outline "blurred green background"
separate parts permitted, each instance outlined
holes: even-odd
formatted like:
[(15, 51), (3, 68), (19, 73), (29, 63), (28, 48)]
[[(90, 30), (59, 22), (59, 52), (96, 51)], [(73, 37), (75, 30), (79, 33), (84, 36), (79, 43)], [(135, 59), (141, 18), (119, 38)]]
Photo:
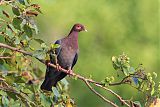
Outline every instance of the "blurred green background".
[[(158, 19), (158, 0), (78, 0), (37, 0), (36, 3), (40, 4), (43, 14), (39, 15), (37, 19), (37, 24), (40, 30), (39, 34), (36, 38), (43, 38), (48, 44), (67, 35), (74, 23), (81, 23), (85, 25), (88, 32), (83, 32), (79, 34), (79, 46), (80, 50), (78, 62), (74, 68), (75, 72), (85, 76), (89, 76), (91, 74), (95, 80), (100, 81), (107, 76), (117, 76), (117, 74), (112, 67), (111, 58), (114, 55), (118, 55), (124, 52), (131, 58), (131, 63), (133, 67), (137, 67), (141, 62), (145, 67), (147, 72), (156, 72), (160, 75), (159, 71), (160, 67), (160, 41), (158, 29)], [(100, 99), (89, 90), (84, 84), (84, 83), (78, 80), (76, 81), (69, 78), (70, 86), (70, 93), (77, 103), (78, 107), (110, 107)], [(135, 100), (140, 100), (143, 104), (143, 97), (140, 93), (126, 85), (111, 88), (125, 98), (132, 98)], [(110, 99), (118, 102), (116, 98), (102, 90), (98, 90)], [(44, 64), (41, 69), (45, 69)]]

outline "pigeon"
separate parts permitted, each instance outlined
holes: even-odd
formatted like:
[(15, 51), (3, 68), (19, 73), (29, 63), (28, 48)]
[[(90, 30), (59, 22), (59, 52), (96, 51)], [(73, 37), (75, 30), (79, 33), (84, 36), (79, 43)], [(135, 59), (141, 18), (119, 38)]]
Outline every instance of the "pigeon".
[(58, 65), (59, 66), (69, 71), (67, 72), (70, 73), (72, 73), (72, 69), (76, 63), (78, 58), (78, 54), (79, 50), (78, 45), (78, 36), (79, 32), (83, 31), (87, 31), (83, 25), (78, 23), (76, 25), (75, 23), (71, 30), (69, 34), (65, 37), (56, 41), (55, 44), (57, 44), (60, 46), (54, 50), (56, 51), (54, 51), (57, 57), (55, 58), (57, 59), (56, 61), (54, 56), (53, 58), (53, 51), (50, 52), (50, 63), (57, 65), (57, 67), (55, 68), (48, 66), (47, 66), (46, 70), (45, 79), (42, 84), (41, 87), (42, 90), (51, 91), (52, 91), (52, 86), (56, 87), (57, 82), (64, 78), (67, 74), (67, 73), (63, 72), (58, 69)]

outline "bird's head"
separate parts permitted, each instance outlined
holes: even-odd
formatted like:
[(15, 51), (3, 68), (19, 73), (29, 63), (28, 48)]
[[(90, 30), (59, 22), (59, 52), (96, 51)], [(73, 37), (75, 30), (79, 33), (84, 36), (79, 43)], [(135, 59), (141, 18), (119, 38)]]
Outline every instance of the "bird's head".
[(80, 32), (81, 31), (87, 31), (83, 25), (78, 23), (74, 25), (72, 29), (74, 31)]

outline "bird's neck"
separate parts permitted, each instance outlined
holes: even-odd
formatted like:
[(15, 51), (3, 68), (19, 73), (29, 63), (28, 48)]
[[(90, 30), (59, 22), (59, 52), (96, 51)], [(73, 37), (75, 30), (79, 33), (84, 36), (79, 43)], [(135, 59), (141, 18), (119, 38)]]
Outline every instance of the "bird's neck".
[(80, 32), (75, 31), (71, 31), (68, 36), (68, 39), (70, 39), (69, 42), (70, 40), (69, 45), (73, 48), (78, 48), (78, 33)]

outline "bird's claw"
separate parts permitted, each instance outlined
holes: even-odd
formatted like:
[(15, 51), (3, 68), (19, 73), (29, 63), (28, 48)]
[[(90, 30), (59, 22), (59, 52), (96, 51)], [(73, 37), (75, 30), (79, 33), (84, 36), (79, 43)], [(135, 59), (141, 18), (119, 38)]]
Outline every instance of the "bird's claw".
[(73, 72), (72, 70), (67, 70), (67, 74), (71, 75)]
[(61, 69), (61, 68), (59, 64), (56, 64), (56, 68), (59, 72)]

